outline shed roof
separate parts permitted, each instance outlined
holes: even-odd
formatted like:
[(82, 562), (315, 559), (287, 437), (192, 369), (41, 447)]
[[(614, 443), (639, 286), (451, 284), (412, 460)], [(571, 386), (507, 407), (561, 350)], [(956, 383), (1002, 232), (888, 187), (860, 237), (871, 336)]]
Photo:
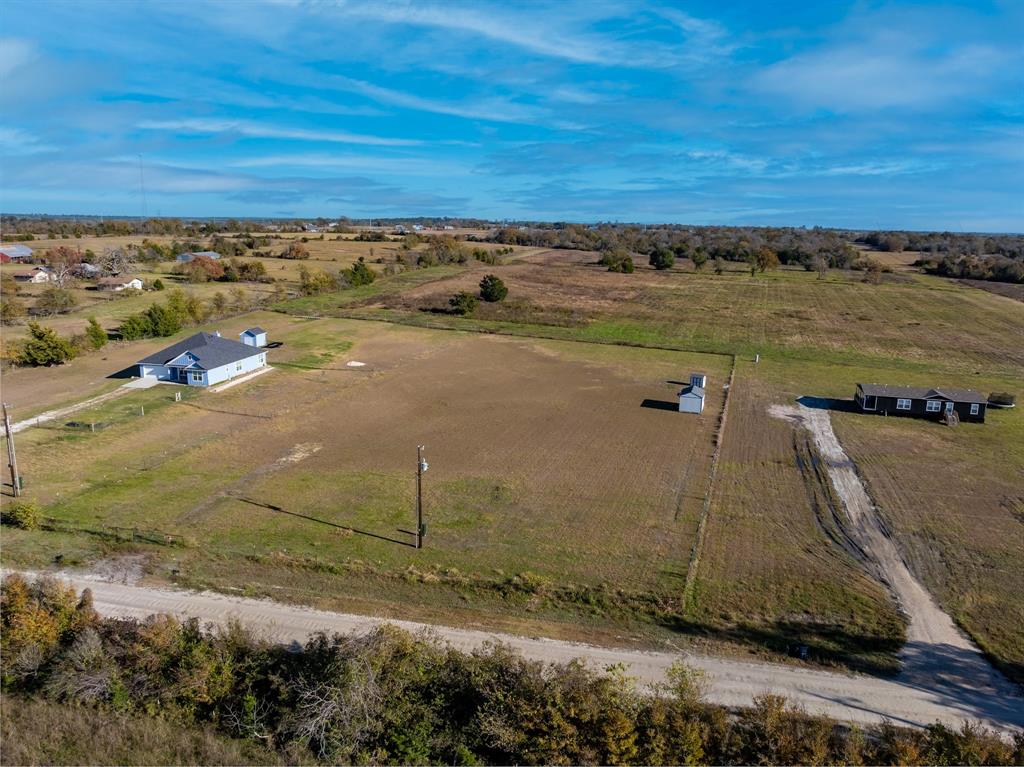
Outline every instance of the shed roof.
[(705, 389), (699, 386), (687, 385), (680, 390), (679, 395), (680, 397), (685, 396), (695, 396), (703, 399), (705, 396)]
[(945, 387), (937, 388), (902, 386), (883, 384), (862, 384), (857, 385), (866, 396), (876, 396), (913, 399), (930, 399), (937, 398), (950, 400), (956, 402), (979, 403), (986, 403), (988, 397), (972, 389), (962, 389)]
[(264, 334), (267, 332), (259, 326), (249, 328), (242, 332), (248, 334), (256, 335), (260, 334)]
[(26, 246), (18, 244), (13, 244), (9, 245), (0, 245), (0, 253), (10, 258), (23, 258), (31, 256), (33, 252), (32, 249)]
[(177, 357), (187, 352), (191, 353), (197, 360), (196, 366), (208, 370), (265, 353), (248, 345), (210, 333), (201, 332), (139, 360), (139, 364), (166, 364)]

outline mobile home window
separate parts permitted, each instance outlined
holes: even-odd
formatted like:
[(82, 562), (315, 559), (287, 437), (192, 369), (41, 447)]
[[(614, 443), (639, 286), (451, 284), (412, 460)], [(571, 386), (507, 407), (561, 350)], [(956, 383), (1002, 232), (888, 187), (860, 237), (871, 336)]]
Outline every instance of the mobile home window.
[(980, 411), (980, 404), (976, 403), (972, 403), (970, 409), (970, 415), (978, 415)]
[(911, 399), (901, 399), (903, 398), (897, 400), (896, 408), (899, 410), (911, 410)]
[(941, 407), (941, 402), (935, 400), (931, 400), (927, 402), (926, 409), (929, 412), (936, 412), (940, 411)]

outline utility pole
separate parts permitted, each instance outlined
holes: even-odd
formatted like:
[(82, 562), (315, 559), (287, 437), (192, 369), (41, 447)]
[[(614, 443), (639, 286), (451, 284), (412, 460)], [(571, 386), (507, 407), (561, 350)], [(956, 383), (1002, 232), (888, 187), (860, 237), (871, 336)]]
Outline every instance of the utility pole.
[(416, 549), (422, 548), (425, 531), (423, 519), (422, 477), (429, 467), (428, 463), (423, 458), (423, 454), (424, 446), (420, 445), (417, 449), (416, 499), (416, 509), (417, 519), (415, 540)]
[(3, 403), (3, 411), (4, 425), (7, 442), (8, 458), (12, 484), (12, 488), (14, 497), (20, 497), (21, 493), (20, 481), (18, 473), (15, 449), (7, 403)]

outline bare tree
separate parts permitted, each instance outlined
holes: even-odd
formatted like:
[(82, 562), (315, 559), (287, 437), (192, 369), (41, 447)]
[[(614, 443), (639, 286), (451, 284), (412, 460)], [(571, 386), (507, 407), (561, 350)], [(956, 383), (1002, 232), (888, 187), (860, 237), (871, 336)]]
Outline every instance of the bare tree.
[(51, 281), (61, 288), (66, 287), (73, 279), (75, 271), (82, 260), (82, 252), (63, 245), (47, 251), (43, 257), (51, 271)]
[(135, 255), (126, 248), (106, 248), (98, 260), (97, 265), (105, 276), (114, 276), (131, 272), (135, 264)]

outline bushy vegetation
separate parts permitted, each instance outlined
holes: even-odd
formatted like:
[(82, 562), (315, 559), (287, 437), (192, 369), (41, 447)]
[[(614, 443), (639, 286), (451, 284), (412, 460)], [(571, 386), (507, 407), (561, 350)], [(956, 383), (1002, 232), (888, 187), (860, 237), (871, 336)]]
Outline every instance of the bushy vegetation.
[(76, 357), (76, 350), (71, 341), (58, 335), (54, 329), (30, 321), (28, 324), (29, 338), (22, 343), (17, 358), (20, 364), (31, 366), (51, 366), (65, 363)]
[(364, 257), (360, 256), (350, 269), (343, 270), (342, 275), (347, 283), (352, 287), (356, 287), (371, 284), (376, 278), (376, 273), (364, 262)]
[(33, 501), (25, 500), (18, 500), (6, 503), (2, 513), (0, 513), (0, 520), (3, 524), (22, 529), (29, 530), (37, 529), (40, 523), (41, 513), (39, 505)]
[(508, 294), (508, 289), (504, 282), (498, 277), (492, 274), (487, 274), (481, 281), (479, 285), (480, 289), (480, 296), (484, 301), (491, 302), (500, 302), (506, 298)]
[(108, 334), (100, 325), (95, 317), (89, 317), (85, 335), (89, 344), (92, 349), (97, 350), (105, 346), (108, 341)]
[(920, 732), (888, 725), (866, 731), (842, 727), (827, 718), (811, 716), (775, 695), (761, 695), (750, 708), (733, 713), (704, 701), (702, 676), (682, 664), (675, 666), (667, 682), (652, 694), (640, 694), (620, 670), (597, 673), (577, 662), (544, 666), (497, 644), (467, 654), (387, 626), (363, 635), (315, 635), (297, 652), (259, 640), (236, 624), (205, 633), (195, 620), (181, 622), (169, 616), (154, 616), (142, 622), (99, 619), (87, 589), (80, 597), (71, 588), (51, 580), (28, 581), (17, 575), (6, 578), (2, 587), (2, 678), (6, 693), (125, 716), (146, 715), (188, 727), (205, 726), (283, 752), (292, 761), (314, 758), (330, 763), (567, 764), (1006, 764), (1024, 761), (1024, 735), (1008, 743), (981, 727), (967, 724), (957, 731), (938, 724)]
[(468, 292), (462, 291), (454, 295), (449, 299), (449, 303), (452, 313), (460, 315), (468, 316), (473, 314), (478, 306), (478, 302), (477, 298)]
[(170, 292), (164, 303), (155, 303), (142, 312), (131, 315), (123, 321), (119, 329), (122, 340), (135, 340), (151, 337), (166, 337), (174, 334), (187, 325), (200, 323), (209, 317), (209, 310), (203, 302), (195, 296), (188, 295), (178, 289)]
[(599, 260), (600, 265), (607, 266), (609, 272), (629, 273), (633, 273), (635, 269), (634, 262), (628, 252), (621, 248), (616, 248), (604, 252)]

